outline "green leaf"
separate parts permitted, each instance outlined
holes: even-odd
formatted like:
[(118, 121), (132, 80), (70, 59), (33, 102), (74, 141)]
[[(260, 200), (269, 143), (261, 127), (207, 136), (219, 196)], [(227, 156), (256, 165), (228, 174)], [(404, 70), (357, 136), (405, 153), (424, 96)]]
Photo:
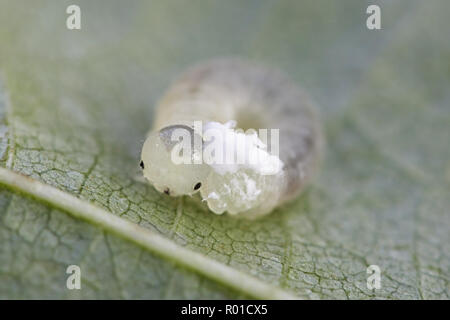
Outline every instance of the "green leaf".
[[(82, 30), (67, 30), (65, 9), (71, 3), (63, 1), (1, 1), (0, 20), (0, 230), (0, 298), (327, 298), (450, 299), (450, 147), (450, 51), (448, 1), (411, 1), (381, 2), (382, 30), (370, 31), (365, 27), (367, 1), (345, 1), (181, 1), (77, 1), (82, 11)], [(245, 221), (212, 214), (194, 198), (174, 199), (158, 193), (149, 185), (137, 179), (140, 147), (152, 120), (152, 107), (175, 76), (192, 64), (216, 56), (239, 55), (279, 67), (307, 89), (319, 104), (328, 144), (319, 176), (299, 199), (256, 221)], [(66, 268), (70, 265), (81, 266), (81, 290), (66, 289)], [(366, 267), (374, 264), (381, 268), (381, 289), (368, 290)]]

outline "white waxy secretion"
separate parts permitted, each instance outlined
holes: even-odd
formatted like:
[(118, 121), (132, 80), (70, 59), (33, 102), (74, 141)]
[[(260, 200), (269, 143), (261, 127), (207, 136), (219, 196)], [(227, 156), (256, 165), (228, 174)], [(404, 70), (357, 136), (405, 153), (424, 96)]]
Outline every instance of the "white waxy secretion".
[[(198, 192), (211, 211), (217, 214), (227, 213), (244, 217), (254, 217), (266, 214), (282, 203), (296, 197), (310, 180), (319, 160), (322, 136), (314, 107), (305, 93), (289, 79), (278, 71), (237, 59), (217, 59), (195, 66), (184, 73), (168, 90), (157, 106), (154, 125), (143, 146), (141, 157), (141, 166), (144, 175), (157, 190), (172, 196), (191, 195)], [(262, 139), (259, 129), (276, 130), (276, 139)], [(180, 154), (189, 161), (174, 161), (174, 157)], [(180, 138), (180, 130), (188, 139)], [(195, 127), (200, 122), (202, 129)], [(184, 149), (179, 146), (189, 147)]]

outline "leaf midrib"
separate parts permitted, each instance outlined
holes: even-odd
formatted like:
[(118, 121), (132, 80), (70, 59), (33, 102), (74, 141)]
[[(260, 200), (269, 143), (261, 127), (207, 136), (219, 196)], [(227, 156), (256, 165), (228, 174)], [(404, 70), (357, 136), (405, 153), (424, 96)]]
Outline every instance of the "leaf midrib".
[(117, 216), (112, 213), (89, 202), (78, 198), (71, 194), (6, 168), (0, 167), (0, 184), (6, 188), (32, 198), (61, 210), (75, 217), (86, 221), (136, 244), (156, 254), (165, 259), (170, 260), (181, 266), (192, 270), (212, 280), (257, 299), (298, 299), (302, 298), (285, 290), (262, 281), (254, 277), (207, 257), (200, 253), (192, 251), (177, 244), (173, 241), (165, 237)]

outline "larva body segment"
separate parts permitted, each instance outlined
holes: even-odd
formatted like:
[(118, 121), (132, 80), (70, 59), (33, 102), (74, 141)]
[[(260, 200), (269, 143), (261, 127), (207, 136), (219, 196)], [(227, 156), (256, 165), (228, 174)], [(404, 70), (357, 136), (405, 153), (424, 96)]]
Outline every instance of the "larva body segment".
[[(253, 217), (268, 213), (282, 203), (297, 196), (311, 177), (318, 162), (322, 141), (321, 130), (312, 104), (304, 92), (284, 75), (277, 71), (237, 59), (217, 59), (196, 66), (186, 71), (168, 90), (157, 106), (153, 131), (161, 133), (177, 126), (193, 127), (194, 121), (201, 121), (204, 127), (215, 123), (224, 124), (235, 119), (237, 128), (248, 129), (279, 129), (279, 159), (283, 169), (275, 174), (265, 175), (245, 165), (237, 166), (227, 172), (222, 172), (213, 166), (205, 164), (192, 168), (184, 169), (194, 178), (182, 182), (178, 185), (173, 183), (181, 174), (180, 168), (174, 169), (172, 164), (151, 153), (157, 145), (160, 150), (161, 139), (151, 139), (152, 133), (144, 144), (142, 159), (145, 164), (144, 174), (159, 190), (170, 189), (183, 189), (182, 194), (193, 194), (186, 191), (201, 178), (200, 194), (212, 211), (219, 214), (226, 212), (246, 217)], [(268, 150), (272, 149), (271, 140), (267, 141)], [(172, 185), (164, 187), (168, 180), (172, 181)]]

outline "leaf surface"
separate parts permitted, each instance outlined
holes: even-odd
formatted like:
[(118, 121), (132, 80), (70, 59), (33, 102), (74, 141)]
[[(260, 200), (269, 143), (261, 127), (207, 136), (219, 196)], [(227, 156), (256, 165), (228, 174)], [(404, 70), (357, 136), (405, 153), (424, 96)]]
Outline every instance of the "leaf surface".
[[(368, 31), (365, 26), (367, 4), (362, 1), (206, 1), (163, 1), (101, 2), (81, 1), (82, 30), (70, 31), (65, 28), (65, 1), (0, 1), (0, 162), (4, 169), (0, 173), (0, 298), (278, 298), (286, 294), (302, 298), (358, 299), (377, 298), (449, 299), (450, 257), (450, 147), (450, 81), (449, 4), (444, 1), (410, 1), (382, 2), (382, 31)], [(328, 143), (319, 176), (299, 199), (254, 222), (213, 215), (193, 198), (175, 199), (163, 196), (137, 178), (140, 148), (151, 123), (153, 106), (173, 78), (188, 66), (211, 57), (236, 55), (278, 66), (308, 90), (318, 103)], [(82, 269), (82, 290), (67, 290), (65, 269), (74, 263)], [(89, 213), (94, 206), (107, 216), (113, 215), (140, 227), (136, 234)], [(366, 268), (374, 263), (382, 268), (381, 289), (368, 290)], [(141, 231), (177, 248), (166, 253), (163, 245), (136, 240)], [(196, 264), (182, 254), (191, 252), (202, 257)], [(47, 198), (50, 190), (59, 190), (61, 196)], [(230, 275), (242, 275), (241, 287)], [(23, 181), (14, 172), (29, 176)]]

